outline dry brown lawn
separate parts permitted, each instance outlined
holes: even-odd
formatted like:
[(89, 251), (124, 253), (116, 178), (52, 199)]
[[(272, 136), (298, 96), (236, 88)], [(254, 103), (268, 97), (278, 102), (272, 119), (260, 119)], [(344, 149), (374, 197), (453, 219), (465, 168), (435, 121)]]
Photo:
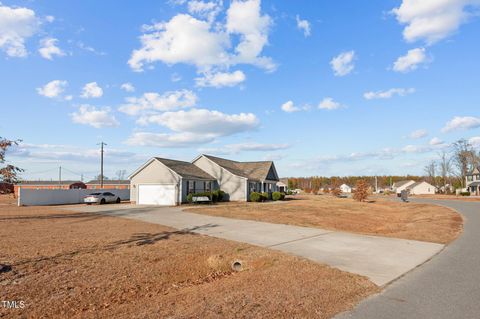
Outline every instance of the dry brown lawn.
[(278, 223), (321, 228), (331, 230), (336, 230), (363, 234), (384, 236), (440, 243), (448, 243), (455, 239), (461, 232), (463, 228), (462, 217), (456, 212), (448, 208), (425, 204), (405, 203), (398, 201), (376, 199), (371, 202), (360, 203), (348, 198), (337, 198), (327, 195), (305, 195), (293, 197), (284, 202), (248, 203), (230, 203), (207, 206), (193, 206), (187, 211), (203, 214)]
[[(0, 301), (25, 301), (25, 309), (7, 309), (0, 306), (0, 318), (330, 318), (337, 313), (348, 309), (367, 296), (378, 291), (377, 287), (365, 278), (292, 256), (249, 245), (179, 231), (158, 225), (114, 217), (85, 213), (78, 213), (43, 207), (17, 207), (11, 204), (9, 199), (0, 197), (0, 262), (12, 265), (12, 271), (0, 273)], [(242, 260), (244, 271), (234, 273), (229, 266), (233, 260)]]

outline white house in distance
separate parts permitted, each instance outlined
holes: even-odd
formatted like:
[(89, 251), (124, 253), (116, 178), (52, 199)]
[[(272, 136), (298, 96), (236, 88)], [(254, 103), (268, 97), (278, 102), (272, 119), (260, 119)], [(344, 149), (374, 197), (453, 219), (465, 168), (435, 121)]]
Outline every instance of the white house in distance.
[(392, 188), (397, 194), (401, 194), (402, 190), (407, 190), (410, 195), (431, 195), (435, 194), (436, 188), (432, 185), (424, 181), (418, 182), (416, 182), (412, 180), (409, 180), (405, 181), (401, 181), (394, 183), (393, 187)]
[(410, 185), (406, 188), (410, 195), (434, 195), (435, 193), (435, 186), (432, 185), (424, 181), (420, 182), (417, 182), (413, 184)]
[(396, 192), (396, 194), (400, 194), (402, 190), (404, 190), (409, 186), (415, 183), (415, 181), (413, 180), (406, 180), (402, 181), (399, 181), (394, 183), (392, 187), (392, 191)]
[(471, 173), (466, 176), (466, 187), (469, 192), (473, 195), (480, 195), (480, 167), (476, 167)]
[(352, 193), (352, 187), (346, 184), (343, 184), (339, 187), (343, 194), (344, 193)]

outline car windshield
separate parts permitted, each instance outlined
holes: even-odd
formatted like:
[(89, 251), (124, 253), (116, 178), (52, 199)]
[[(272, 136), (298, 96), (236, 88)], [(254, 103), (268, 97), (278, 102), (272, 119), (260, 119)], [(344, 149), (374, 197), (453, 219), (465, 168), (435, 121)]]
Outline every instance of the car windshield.
[(101, 193), (93, 193), (89, 194), (89, 196), (101, 195), (99, 194)]

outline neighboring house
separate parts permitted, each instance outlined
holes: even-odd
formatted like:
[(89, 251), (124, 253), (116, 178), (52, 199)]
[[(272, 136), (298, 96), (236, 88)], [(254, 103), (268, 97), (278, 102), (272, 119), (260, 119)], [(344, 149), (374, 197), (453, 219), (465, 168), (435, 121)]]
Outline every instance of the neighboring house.
[(139, 204), (162, 205), (177, 205), (187, 201), (187, 194), (192, 193), (207, 191), (218, 188), (215, 178), (210, 175), (192, 163), (155, 157), (148, 161), (129, 176), (131, 185), (130, 190), (130, 200)]
[(392, 187), (392, 191), (397, 192), (395, 193), (400, 194), (402, 190), (404, 190), (409, 186), (415, 183), (415, 181), (413, 180), (407, 180), (403, 181), (395, 182)]
[(234, 201), (248, 201), (251, 192), (271, 192), (276, 191), (276, 184), (279, 180), (273, 162), (238, 162), (207, 155), (201, 155), (191, 162), (180, 161), (160, 158), (152, 158), (129, 176), (131, 187), (130, 186), (131, 201), (141, 204), (170, 205), (176, 205), (186, 202), (188, 194), (221, 189), (226, 193), (227, 199)]
[(420, 182), (416, 182), (412, 184), (409, 185), (406, 189), (409, 193), (411, 195), (431, 195), (435, 194), (435, 190), (436, 190), (435, 186), (432, 185), (424, 181)]
[[(130, 189), (130, 181), (128, 180), (104, 180), (103, 183), (103, 189)], [(101, 187), (101, 181), (99, 180), (92, 180), (86, 183), (87, 189), (100, 189)]]
[(43, 189), (86, 189), (87, 187), (83, 182), (79, 181), (65, 181), (22, 181), (14, 185), (14, 192), (17, 196), (19, 188), (26, 189), (38, 189), (36, 190)]
[(343, 184), (339, 187), (342, 193), (352, 193), (352, 187), (346, 184)]
[(466, 176), (466, 187), (469, 192), (473, 195), (480, 195), (480, 167), (476, 167), (471, 173)]

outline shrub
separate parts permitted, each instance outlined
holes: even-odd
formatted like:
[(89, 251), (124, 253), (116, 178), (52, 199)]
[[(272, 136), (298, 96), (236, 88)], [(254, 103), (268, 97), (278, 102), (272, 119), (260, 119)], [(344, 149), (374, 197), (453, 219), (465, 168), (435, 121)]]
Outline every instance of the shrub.
[(250, 195), (250, 201), (255, 202), (261, 202), (262, 200), (262, 194), (257, 192), (252, 192)]
[(280, 200), (285, 200), (285, 197), (287, 195), (283, 192), (281, 192), (281, 195)]
[(330, 190), (331, 195), (335, 196), (336, 197), (340, 196), (341, 192), (342, 193), (339, 187), (334, 187), (334, 188)]
[(190, 203), (192, 203), (193, 199), (193, 194), (191, 193), (187, 195), (187, 201)]
[(225, 194), (225, 192), (221, 190), (217, 190), (218, 200), (220, 202), (225, 200), (226, 199)]
[(273, 191), (272, 196), (273, 201), (276, 201), (281, 200), (282, 194), (279, 192), (274, 192)]
[(263, 201), (268, 201), (269, 199), (269, 194), (267, 192), (263, 192), (262, 194), (261, 192), (262, 200)]
[(461, 192), (460, 195), (463, 196), (470, 196), (470, 193), (468, 192)]

